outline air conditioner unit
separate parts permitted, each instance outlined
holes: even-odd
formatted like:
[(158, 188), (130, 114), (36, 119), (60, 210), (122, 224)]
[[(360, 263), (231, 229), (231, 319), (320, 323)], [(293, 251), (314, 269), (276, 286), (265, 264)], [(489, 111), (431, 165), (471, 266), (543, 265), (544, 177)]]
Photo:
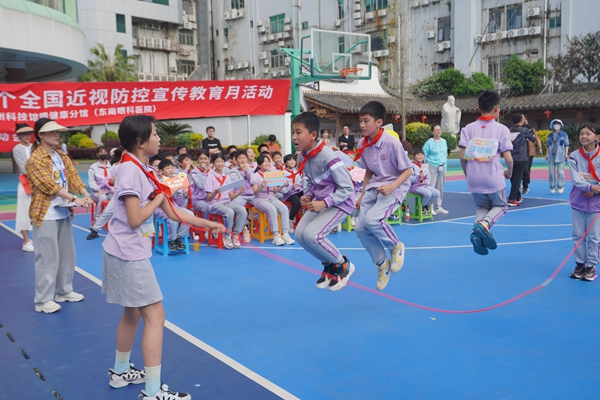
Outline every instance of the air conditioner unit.
[(172, 46), (172, 43), (170, 39), (164, 39), (163, 42), (163, 49), (166, 50), (171, 50)]
[(285, 17), (284, 20), (284, 24), (291, 24), (292, 20), (291, 22), (291, 18), (287, 17)]
[(372, 54), (373, 57), (378, 58), (382, 57), (382, 51), (373, 51)]
[(361, 19), (354, 19), (354, 23), (355, 27), (359, 27), (363, 25), (363, 20)]
[(176, 73), (177, 71), (177, 67), (175, 66), (171, 66), (170, 68), (170, 72), (172, 73)]
[(187, 73), (183, 73), (181, 74), (182, 80), (186, 80), (188, 79), (188, 75)]
[(266, 27), (264, 26), (259, 26), (258, 28), (258, 32), (261, 33), (265, 33), (266, 31)]
[(500, 32), (496, 32), (496, 40), (504, 39), (508, 37), (508, 32), (506, 31), (498, 31)]
[(138, 47), (143, 48), (147, 46), (146, 36), (141, 36), (139, 37), (138, 38)]
[(382, 57), (390, 56), (389, 55), (389, 50), (385, 49), (387, 50), (382, 50)]
[(140, 28), (143, 29), (147, 29), (147, 24), (145, 23), (140, 23)]
[(239, 18), (243, 18), (244, 16), (244, 11), (242, 10), (238, 10), (237, 17)]
[(242, 69), (242, 63), (235, 63), (234, 65), (234, 69)]
[(260, 38), (260, 43), (263, 44), (267, 43), (268, 41), (268, 37), (266, 35), (262, 35)]
[(353, 18), (355, 19), (359, 19), (362, 18), (362, 14), (359, 12), (354, 12), (353, 14)]
[(290, 60), (289, 58), (285, 58), (284, 60), (284, 64), (285, 66), (289, 66), (290, 64)]
[(153, 77), (153, 81), (159, 81), (161, 80), (161, 76), (157, 74), (154, 74)]
[(437, 43), (439, 44), (435, 44), (434, 49), (434, 51), (439, 52), (443, 52), (444, 50), (441, 44), (442, 43)]
[(231, 15), (230, 12), (226, 12), (228, 11), (224, 12), (223, 19), (225, 20), (229, 20), (231, 19)]
[(184, 28), (187, 29), (192, 29), (193, 24), (190, 22), (186, 22), (188, 21), (184, 22)]
[(194, 30), (197, 29), (197, 24), (195, 23), (191, 23), (192, 30), (193, 28)]
[(528, 14), (527, 14), (529, 18), (539, 18), (541, 14), (541, 8), (539, 7), (533, 7), (528, 10)]
[(288, 71), (283, 70), (281, 71), (279, 71), (279, 76), (283, 77), (286, 76), (287, 72)]
[(187, 19), (191, 22), (195, 22), (196, 20), (196, 16), (193, 14), (188, 14)]
[(245, 61), (247, 62), (242, 62), (241, 65), (242, 65), (242, 69), (247, 68), (249, 68), (249, 62)]
[(334, 23), (335, 27), (339, 27), (341, 26), (343, 21), (340, 18), (339, 20), (335, 20)]
[(365, 14), (365, 19), (368, 20), (373, 20), (374, 18), (374, 12), (368, 12), (366, 13)]
[(275, 35), (273, 34), (269, 34), (268, 37), (268, 41), (271, 42), (275, 41), (276, 39)]
[(361, 4), (359, 3), (355, 4), (353, 6), (353, 11), (361, 11)]
[(513, 29), (508, 31), (507, 36), (509, 39), (521, 36), (520, 29)]
[(290, 39), (291, 37), (291, 36), (290, 32), (284, 32), (283, 34), (283, 38), (286, 39)]
[(279, 32), (275, 34), (275, 40), (278, 40), (283, 38), (283, 33), (281, 32)]
[(174, 75), (170, 75), (169, 74), (168, 79), (171, 82), (175, 82), (177, 79), (178, 78)]
[(451, 41), (444, 41), (442, 42), (441, 43), (442, 47), (444, 50), (452, 48), (451, 47)]
[(377, 11), (379, 17), (385, 17), (387, 14), (387, 9), (381, 9)]
[(268, 69), (270, 68), (266, 68), (263, 70), (263, 74), (268, 75), (270, 70)]
[(430, 5), (429, 4), (429, 0), (421, 0), (421, 5), (424, 6)]
[(418, 0), (414, 0), (410, 1), (410, 6), (413, 8), (418, 8), (419, 6), (420, 5)]
[(137, 43), (137, 38), (132, 38), (132, 45), (133, 47), (137, 47), (138, 46)]
[(284, 31), (288, 32), (291, 31), (292, 28), (291, 25), (284, 25)]
[(188, 18), (186, 14), (183, 14), (182, 19), (183, 22), (188, 21)]
[(156, 38), (155, 41), (155, 48), (158, 49), (163, 49), (163, 39), (161, 38)]
[(238, 10), (236, 9), (231, 9), (230, 11), (231, 19), (235, 19), (238, 18)]
[(222, 50), (227, 50), (228, 48), (228, 43), (223, 43), (222, 48), (224, 49)]
[(264, 59), (263, 61), (263, 65), (265, 66), (269, 66), (269, 59)]
[(167, 81), (169, 80), (169, 76), (167, 75), (160, 75), (160, 81)]
[(278, 42), (278, 46), (283, 47), (285, 46), (285, 41), (281, 40), (279, 41)]
[(227, 70), (229, 71), (233, 71), (235, 69), (235, 65), (231, 64), (227, 65)]
[(150, 48), (154, 48), (155, 46), (155, 39), (152, 37), (148, 37), (147, 40), (147, 47)]
[(145, 74), (143, 73), (137, 73), (137, 77), (138, 81), (144, 81), (145, 79)]
[(489, 42), (494, 41), (495, 39), (495, 34), (490, 33), (490, 34), (485, 35), (486, 41)]
[(536, 27), (532, 27), (528, 28), (528, 34), (531, 35), (540, 35), (541, 33), (541, 26), (534, 26)]
[(387, 37), (387, 41), (388, 45), (390, 43), (395, 43), (396, 41), (396, 40), (395, 36), (389, 36)]
[(431, 30), (433, 31), (426, 31), (426, 38), (429, 39), (434, 39), (435, 37), (435, 31)]
[(144, 80), (147, 81), (153, 81), (153, 75), (151, 74), (145, 74), (145, 76)]
[(267, 52), (265, 51), (260, 51), (258, 54), (258, 56), (259, 60), (263, 60), (267, 58)]
[(278, 72), (276, 71), (272, 72), (271, 71), (271, 76), (272, 78), (276, 78), (278, 76)]
[(263, 20), (259, 20), (257, 23), (257, 27), (260, 27), (265, 25), (265, 21)]
[(483, 35), (480, 35), (476, 36), (476, 40), (475, 38), (476, 43), (483, 43), (487, 40), (484, 39), (487, 38)]

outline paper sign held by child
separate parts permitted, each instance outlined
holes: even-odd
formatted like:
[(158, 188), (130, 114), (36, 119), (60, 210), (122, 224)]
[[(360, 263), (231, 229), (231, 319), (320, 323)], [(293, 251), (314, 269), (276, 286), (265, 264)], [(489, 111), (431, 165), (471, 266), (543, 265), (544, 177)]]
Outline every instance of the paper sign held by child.
[(285, 185), (286, 181), (287, 182), (284, 171), (272, 171), (264, 173), (264, 178), (267, 183), (267, 187), (281, 186)]
[(350, 171), (352, 180), (356, 182), (360, 182), (364, 181), (364, 177), (366, 172), (366, 169), (360, 168), (355, 168)]
[(171, 178), (165, 177), (162, 183), (166, 185), (170, 188), (172, 193), (173, 193), (177, 190), (183, 187), (189, 187), (189, 182), (187, 176), (184, 172), (180, 172), (179, 174)]

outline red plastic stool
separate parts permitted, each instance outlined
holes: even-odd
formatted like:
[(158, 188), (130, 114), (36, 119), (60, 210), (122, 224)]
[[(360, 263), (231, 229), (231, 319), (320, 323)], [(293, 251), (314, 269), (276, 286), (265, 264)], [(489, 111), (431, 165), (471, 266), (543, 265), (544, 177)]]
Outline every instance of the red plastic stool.
[[(91, 206), (91, 215), (90, 213), (91, 220), (91, 224), (90, 226), (94, 225), (95, 221), (94, 217), (96, 212), (96, 202), (93, 202)], [(107, 206), (109, 204), (110, 200), (103, 200), (100, 205), (100, 214), (102, 214)], [(105, 224), (104, 228), (108, 231), (108, 224), (109, 223)]]
[[(223, 247), (223, 238), (222, 233), (218, 233), (217, 238), (213, 238), (212, 232), (209, 228), (208, 233), (207, 246), (214, 245), (216, 245), (218, 249), (222, 249)], [(223, 224), (223, 219), (220, 215), (214, 214), (210, 213), (212, 214), (209, 214), (209, 220)]]
[[(193, 233), (193, 234), (197, 234), (199, 236), (198, 243), (202, 243), (204, 241), (205, 237), (205, 233), (209, 232), (211, 230), (204, 228), (196, 228)], [(195, 216), (199, 218), (203, 218), (203, 216), (201, 212), (195, 209), (192, 210)]]

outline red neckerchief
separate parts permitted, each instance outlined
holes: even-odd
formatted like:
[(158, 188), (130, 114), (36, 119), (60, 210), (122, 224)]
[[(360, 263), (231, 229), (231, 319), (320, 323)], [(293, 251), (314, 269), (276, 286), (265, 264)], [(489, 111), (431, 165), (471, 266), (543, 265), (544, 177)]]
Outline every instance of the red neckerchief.
[(289, 173), (288, 177), (291, 179), (293, 184), (297, 183), (296, 182), (296, 180), (297, 172), (296, 172), (292, 169), (286, 167), (283, 169)]
[(490, 115), (491, 116), (481, 116), (477, 119), (479, 120), (484, 121), (490, 121), (495, 120), (495, 117)]
[(150, 172), (141, 165), (139, 161), (128, 153), (124, 153), (122, 157), (122, 163), (127, 162), (133, 162), (155, 186), (156, 188), (154, 192), (155, 194), (164, 193), (168, 198), (172, 197), (171, 189), (167, 186), (158, 181), (156, 175), (152, 172)]
[[(267, 185), (266, 190), (267, 195), (269, 195), (270, 191), (270, 187), (268, 186)], [(258, 173), (263, 179), (264, 181), (264, 174), (260, 171), (258, 171)]]
[(413, 159), (412, 163), (418, 166), (420, 167), (418, 168), (422, 168), (422, 164), (414, 160)]
[(306, 163), (310, 158), (312, 158), (318, 154), (325, 146), (325, 142), (321, 140), (321, 144), (316, 147), (308, 153), (307, 154), (303, 153), (303, 157), (304, 156), (302, 161), (298, 167), (296, 172), (292, 174), (292, 180), (295, 180), (295, 176), (301, 174)]
[[(220, 187), (223, 186), (224, 183), (227, 177), (228, 176), (224, 175), (220, 178), (217, 174), (216, 172), (213, 174), (218, 182)], [(220, 199), (222, 195), (223, 194), (219, 192), (217, 195), (217, 199)]]
[(205, 170), (203, 169), (199, 166), (197, 166), (197, 169), (202, 173), (206, 173), (210, 170), (208, 169)]
[(363, 144), (356, 152), (356, 157), (355, 155), (354, 161), (357, 162), (362, 156), (366, 148), (367, 148), (373, 145), (379, 141), (384, 131), (381, 127), (380, 130), (378, 134), (372, 139), (374, 140), (369, 140), (368, 136), (364, 137)]
[(600, 182), (600, 179), (597, 174), (594, 166), (592, 160), (597, 157), (600, 152), (600, 147), (597, 147), (596, 151), (595, 152), (591, 158), (587, 155), (582, 146), (579, 149), (580, 154), (588, 161), (588, 167), (589, 173), (593, 176), (596, 181)]
[(283, 171), (284, 169), (283, 165), (279, 165), (281, 166), (275, 166), (275, 168), (276, 170)]
[(104, 177), (107, 178), (108, 178), (108, 167), (99, 165), (99, 167), (103, 169), (104, 171)]

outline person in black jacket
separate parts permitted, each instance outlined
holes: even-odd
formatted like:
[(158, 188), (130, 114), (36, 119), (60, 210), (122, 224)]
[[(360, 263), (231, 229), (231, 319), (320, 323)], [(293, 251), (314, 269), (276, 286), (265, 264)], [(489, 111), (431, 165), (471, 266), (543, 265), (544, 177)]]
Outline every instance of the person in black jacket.
[(349, 128), (346, 124), (342, 128), (342, 135), (339, 137), (338, 142), (338, 147), (342, 150), (345, 144), (347, 150), (354, 150), (356, 143), (355, 145), (355, 140), (354, 136), (349, 134)]
[(529, 148), (528, 141), (535, 142), (536, 140), (530, 128), (522, 126), (526, 123), (526, 119), (523, 114), (517, 113), (512, 116), (512, 121), (514, 125), (510, 128), (512, 139), (513, 149), (511, 152), (513, 159), (513, 172), (511, 178), (511, 188), (508, 201), (508, 206), (517, 206), (521, 205), (522, 199), (521, 197), (520, 186), (524, 171), (529, 161)]

